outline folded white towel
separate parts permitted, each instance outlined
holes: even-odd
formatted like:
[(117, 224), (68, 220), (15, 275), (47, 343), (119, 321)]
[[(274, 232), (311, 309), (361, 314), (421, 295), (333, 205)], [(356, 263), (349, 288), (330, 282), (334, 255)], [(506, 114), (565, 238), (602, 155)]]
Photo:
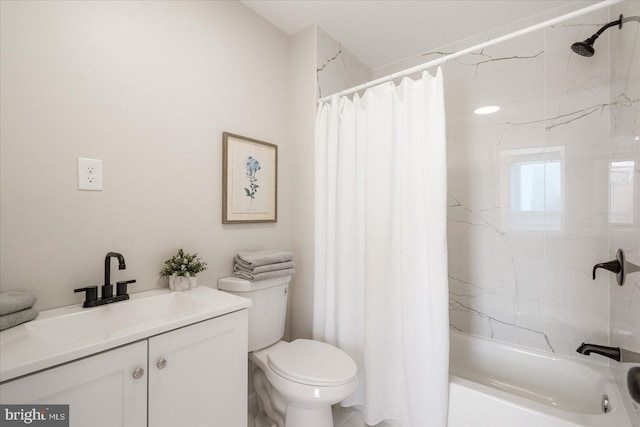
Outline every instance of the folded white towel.
[(284, 262), (259, 266), (252, 268), (247, 268), (239, 263), (234, 263), (234, 271), (240, 271), (253, 274), (261, 273), (270, 271), (274, 271), (286, 269), (292, 269), (296, 267), (293, 261)]
[(240, 252), (234, 257), (234, 261), (241, 266), (247, 269), (251, 269), (260, 266), (291, 261), (293, 260), (293, 253), (288, 251), (268, 250), (260, 250), (262, 251), (248, 252)]
[(0, 316), (0, 331), (4, 330), (35, 319), (39, 313), (37, 309), (31, 308), (23, 310), (9, 314), (3, 315)]
[(31, 307), (36, 303), (37, 297), (32, 293), (13, 291), (8, 291), (6, 292), (0, 292), (0, 316), (21, 311)]
[(242, 278), (251, 281), (255, 281), (264, 280), (277, 277), (281, 277), (295, 274), (295, 269), (284, 269), (282, 270), (271, 271), (260, 273), (254, 274), (243, 271), (236, 271), (232, 274), (236, 277)]

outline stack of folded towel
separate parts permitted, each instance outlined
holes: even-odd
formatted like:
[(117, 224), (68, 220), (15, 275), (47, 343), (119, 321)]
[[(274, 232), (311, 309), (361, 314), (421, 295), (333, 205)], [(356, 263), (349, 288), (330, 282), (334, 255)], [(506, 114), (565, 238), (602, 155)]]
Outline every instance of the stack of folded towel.
[(256, 281), (295, 274), (295, 266), (293, 260), (293, 253), (285, 251), (266, 250), (251, 252), (240, 252), (234, 258), (234, 276), (251, 281)]
[(6, 292), (0, 292), (0, 331), (4, 330), (35, 319), (38, 315), (38, 311), (33, 307), (36, 302), (37, 298), (35, 294), (15, 291), (10, 291)]

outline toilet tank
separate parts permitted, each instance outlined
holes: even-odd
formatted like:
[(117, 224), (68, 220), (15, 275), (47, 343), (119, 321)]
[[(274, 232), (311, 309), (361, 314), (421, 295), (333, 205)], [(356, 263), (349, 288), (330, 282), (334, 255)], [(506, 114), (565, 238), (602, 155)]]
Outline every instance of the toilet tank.
[(284, 335), (285, 322), (286, 318), (288, 285), (291, 279), (291, 275), (259, 281), (250, 281), (235, 277), (221, 278), (218, 283), (218, 289), (252, 300), (252, 304), (248, 310), (248, 328), (249, 332), (248, 343), (249, 352), (267, 347), (281, 340)]

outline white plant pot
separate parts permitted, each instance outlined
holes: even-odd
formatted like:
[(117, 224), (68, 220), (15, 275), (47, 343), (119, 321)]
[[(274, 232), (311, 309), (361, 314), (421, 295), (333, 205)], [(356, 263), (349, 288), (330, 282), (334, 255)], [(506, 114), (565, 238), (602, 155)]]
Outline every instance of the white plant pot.
[(173, 276), (169, 276), (169, 286), (171, 290), (178, 291), (184, 291), (192, 289), (197, 287), (197, 277)]

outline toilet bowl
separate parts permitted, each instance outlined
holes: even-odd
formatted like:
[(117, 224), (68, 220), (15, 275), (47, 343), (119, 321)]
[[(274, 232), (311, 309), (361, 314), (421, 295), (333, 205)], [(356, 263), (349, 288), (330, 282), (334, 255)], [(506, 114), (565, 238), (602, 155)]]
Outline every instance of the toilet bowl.
[(357, 386), (357, 368), (355, 362), (342, 350), (323, 342), (305, 339), (298, 339), (288, 343), (280, 340), (284, 334), (284, 319), (286, 311), (286, 297), (290, 275), (285, 277), (253, 282), (237, 278), (219, 279), (219, 289), (251, 299), (253, 304), (249, 309), (249, 357), (253, 365), (252, 379), (258, 398), (260, 412), (256, 418), (256, 426), (273, 425), (280, 427), (333, 427), (331, 406), (345, 399), (354, 392)]
[[(333, 426), (331, 406), (343, 400), (354, 392), (357, 386), (356, 365), (348, 355), (335, 347), (316, 341), (301, 339), (289, 343), (281, 341), (269, 347), (250, 354), (250, 359), (254, 364), (254, 378), (263, 374), (271, 387), (255, 389), (263, 406), (271, 405), (284, 419), (284, 427)], [(273, 419), (278, 424), (277, 417), (268, 417)]]

